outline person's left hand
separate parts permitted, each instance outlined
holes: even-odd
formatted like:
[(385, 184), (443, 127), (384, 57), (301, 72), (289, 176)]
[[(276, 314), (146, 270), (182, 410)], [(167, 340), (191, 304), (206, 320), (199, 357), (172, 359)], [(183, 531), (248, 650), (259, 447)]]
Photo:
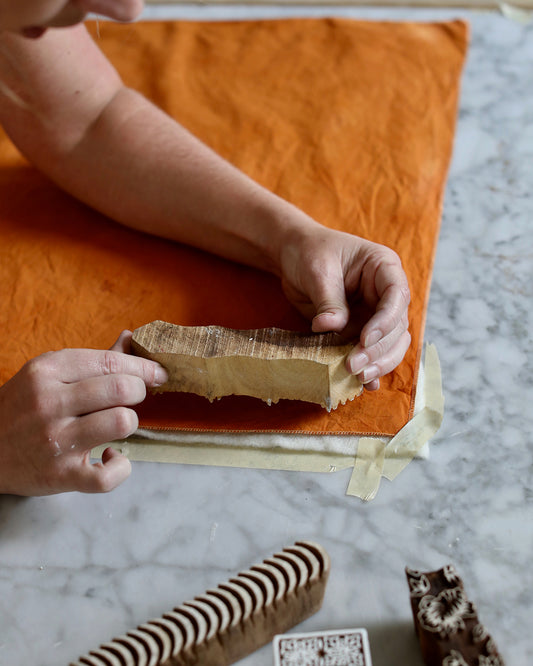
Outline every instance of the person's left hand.
[[(367, 390), (376, 390), (379, 386), (379, 378), (392, 371), (402, 360), (410, 344), (411, 337), (408, 331), (408, 307), (410, 300), (409, 286), (398, 255), (389, 248), (346, 233), (312, 225), (297, 233), (284, 245), (280, 258), (280, 272), (283, 288), (287, 297), (312, 323), (312, 330), (316, 332), (334, 331), (357, 343), (347, 359), (347, 369), (361, 380)], [(355, 305), (360, 316), (362, 305), (366, 310), (365, 322), (358, 322), (353, 318)]]

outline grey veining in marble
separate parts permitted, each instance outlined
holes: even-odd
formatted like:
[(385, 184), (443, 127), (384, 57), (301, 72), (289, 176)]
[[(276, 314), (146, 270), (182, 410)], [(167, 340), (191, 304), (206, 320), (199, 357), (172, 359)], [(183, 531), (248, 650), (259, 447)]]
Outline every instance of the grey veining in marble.
[[(533, 664), (533, 636), (531, 631), (533, 530), (533, 342), (533, 26), (517, 25), (496, 14), (455, 11), (314, 8), (308, 15), (339, 14), (355, 17), (427, 20), (462, 16), (471, 20), (472, 44), (464, 77), (455, 151), (447, 190), (425, 338), (437, 345), (442, 362), (446, 407), (444, 423), (433, 443), (429, 460), (413, 462), (393, 483), (383, 482), (376, 499), (368, 505), (344, 495), (349, 472), (326, 475), (136, 463), (132, 477), (113, 493), (103, 496), (67, 495), (35, 499), (0, 498), (0, 665), (58, 666), (223, 581), (240, 570), (302, 537), (319, 540), (332, 556), (332, 571), (322, 611), (299, 627), (300, 631), (354, 627), (367, 627), (375, 666), (417, 666), (421, 664), (412, 624), (403, 566), (431, 569), (452, 561), (464, 579), (468, 592), (510, 666)], [(193, 7), (175, 10), (175, 16), (201, 18), (292, 15), (304, 13), (304, 9)], [(273, 662), (269, 645), (243, 661), (243, 666), (267, 666)], [(147, 16), (171, 16), (170, 8), (151, 8)]]

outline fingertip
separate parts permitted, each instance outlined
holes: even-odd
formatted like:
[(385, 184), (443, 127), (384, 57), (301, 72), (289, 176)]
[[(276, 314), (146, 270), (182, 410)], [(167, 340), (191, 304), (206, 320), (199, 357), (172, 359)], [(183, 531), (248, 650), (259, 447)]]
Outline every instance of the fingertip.
[(125, 329), (121, 333), (115, 342), (110, 349), (112, 351), (116, 351), (124, 353), (131, 353), (131, 341), (133, 333), (129, 330)]
[(346, 369), (350, 374), (357, 375), (362, 372), (369, 363), (369, 359), (368, 355), (364, 350), (362, 344), (356, 344), (346, 358)]
[(367, 391), (375, 391), (379, 389), (380, 387), (380, 381), (379, 379), (375, 379), (365, 384), (364, 385), (364, 389)]
[(329, 311), (327, 312), (318, 313), (312, 320), (312, 331), (318, 333), (328, 332), (330, 331), (341, 332), (346, 325), (348, 317), (342, 312)]
[(153, 369), (153, 375), (145, 380), (146, 381), (146, 385), (152, 388), (157, 388), (163, 385), (169, 380), (169, 376), (168, 372), (165, 367), (156, 362), (151, 362), (155, 366)]
[(102, 452), (102, 462), (104, 465), (109, 464), (110, 461), (115, 460), (122, 458), (131, 466), (129, 459), (121, 452), (117, 450), (110, 446)]

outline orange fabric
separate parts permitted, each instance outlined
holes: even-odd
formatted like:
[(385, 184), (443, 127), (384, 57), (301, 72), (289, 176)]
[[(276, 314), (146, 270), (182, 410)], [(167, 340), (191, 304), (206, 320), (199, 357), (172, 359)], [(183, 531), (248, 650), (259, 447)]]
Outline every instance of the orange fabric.
[[(394, 434), (410, 419), (446, 174), (453, 140), (460, 76), (467, 46), (467, 28), (463, 22), (432, 24), (363, 22), (339, 19), (293, 19), (274, 21), (228, 22), (164, 22), (124, 25), (100, 23), (98, 41), (129, 85), (136, 87), (234, 164), (326, 225), (342, 229), (391, 246), (400, 254), (411, 285), (410, 328), (413, 342), (405, 360), (396, 371), (382, 381), (382, 388), (328, 414), (318, 406), (288, 401), (269, 407), (254, 399), (231, 397), (211, 405), (203, 398), (181, 394), (149, 397), (139, 409), (142, 426), (184, 429)], [(133, 329), (156, 318), (186, 325), (215, 324), (237, 328), (276, 326), (304, 330), (307, 324), (286, 301), (276, 278), (203, 253), (120, 227), (61, 192), (24, 161), (3, 134), (0, 139), (0, 280), (3, 341), (0, 352), (0, 381), (5, 382), (26, 360), (42, 352), (65, 347), (107, 348), (124, 328)]]

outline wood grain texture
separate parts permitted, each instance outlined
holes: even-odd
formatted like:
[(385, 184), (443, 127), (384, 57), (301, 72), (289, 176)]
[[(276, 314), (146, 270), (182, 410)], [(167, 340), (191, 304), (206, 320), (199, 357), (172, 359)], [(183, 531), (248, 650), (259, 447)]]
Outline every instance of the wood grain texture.
[(353, 347), (342, 342), (335, 333), (309, 335), (274, 328), (246, 330), (237, 330), (214, 326), (198, 327), (186, 327), (160, 321), (155, 321), (137, 329), (132, 337), (132, 350), (134, 354), (157, 361), (169, 371), (169, 381), (157, 391), (177, 391), (194, 393), (212, 400), (229, 395), (244, 395), (259, 398), (270, 404), (283, 399), (300, 400), (319, 404), (329, 411), (361, 394), (362, 390), (361, 382), (345, 369), (345, 358)]

